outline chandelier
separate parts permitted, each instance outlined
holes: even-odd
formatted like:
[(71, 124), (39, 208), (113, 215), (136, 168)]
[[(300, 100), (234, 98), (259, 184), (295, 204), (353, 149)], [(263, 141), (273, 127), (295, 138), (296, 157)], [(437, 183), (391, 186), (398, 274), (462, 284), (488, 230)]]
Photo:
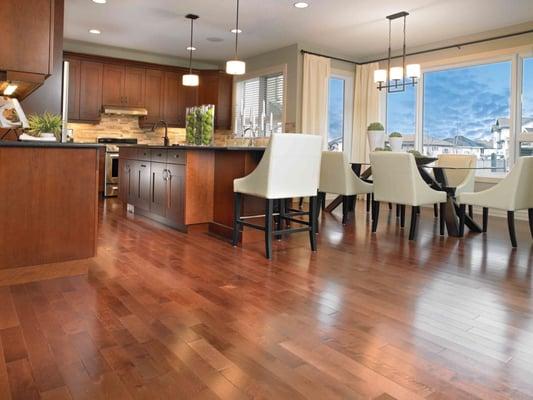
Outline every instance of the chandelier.
[[(387, 70), (381, 69), (374, 71), (374, 83), (376, 83), (379, 90), (386, 89), (390, 93), (404, 91), (407, 86), (413, 86), (418, 83), (421, 71), (419, 64), (410, 64), (406, 65), (406, 17), (410, 14), (404, 11), (403, 11), (386, 17), (389, 21), (388, 61)], [(402, 65), (401, 67), (391, 67), (392, 52), (391, 47), (392, 36), (391, 29), (393, 20), (400, 19), (398, 18), (403, 18), (403, 42)]]

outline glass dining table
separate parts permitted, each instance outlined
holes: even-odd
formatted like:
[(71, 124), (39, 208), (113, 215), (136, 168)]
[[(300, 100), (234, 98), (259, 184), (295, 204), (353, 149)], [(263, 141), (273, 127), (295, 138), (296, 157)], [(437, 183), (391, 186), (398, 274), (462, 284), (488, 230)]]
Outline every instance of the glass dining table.
[[(417, 157), (416, 160), (420, 175), (429, 186), (436, 190), (444, 191), (447, 193), (446, 214), (446, 224), (448, 236), (460, 237), (459, 222), (459, 206), (456, 200), (455, 193), (456, 187), (450, 186), (447, 177), (446, 171), (453, 170), (479, 170), (494, 171), (494, 167), (456, 167), (440, 166), (435, 164), (437, 158), (427, 157)], [(351, 163), (353, 172), (362, 179), (366, 181), (371, 182), (372, 173), (370, 163)], [(471, 232), (481, 233), (482, 229), (474, 219), (472, 213), (465, 214), (465, 223)], [(332, 212), (342, 201), (342, 195), (332, 201), (324, 210)], [(367, 211), (369, 210), (370, 202), (370, 194), (367, 198)]]

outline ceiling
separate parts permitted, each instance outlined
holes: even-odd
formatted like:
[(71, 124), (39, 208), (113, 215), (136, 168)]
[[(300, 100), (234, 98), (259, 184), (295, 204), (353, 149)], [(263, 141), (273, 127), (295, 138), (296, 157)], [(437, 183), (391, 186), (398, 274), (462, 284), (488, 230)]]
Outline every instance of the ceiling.
[[(446, 40), (533, 21), (533, 0), (307, 0), (310, 5), (306, 10), (293, 7), (294, 0), (241, 0), (240, 25), (244, 32), (239, 37), (239, 52), (241, 57), (245, 58), (296, 43), (304, 43), (329, 54), (358, 60), (381, 54), (386, 50), (388, 29), (385, 16), (403, 10), (410, 12), (407, 22), (408, 49)], [(197, 13), (200, 17), (195, 26), (195, 45), (198, 49), (193, 56), (198, 60), (221, 61), (233, 56), (234, 36), (230, 31), (235, 25), (235, 0), (108, 0), (106, 5), (95, 4), (92, 0), (65, 0), (65, 38), (186, 58), (190, 31), (189, 21), (183, 17), (188, 13)], [(394, 24), (394, 48), (400, 48), (401, 23)], [(101, 35), (88, 34), (90, 27), (103, 31)], [(223, 39), (214, 43), (207, 38)]]

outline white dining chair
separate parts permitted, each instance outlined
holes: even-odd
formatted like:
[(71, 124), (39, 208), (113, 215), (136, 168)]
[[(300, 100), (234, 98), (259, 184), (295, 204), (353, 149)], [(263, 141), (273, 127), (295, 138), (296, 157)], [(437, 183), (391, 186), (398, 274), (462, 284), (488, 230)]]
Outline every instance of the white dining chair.
[[(448, 186), (454, 188), (456, 196), (464, 192), (473, 192), (475, 185), (475, 168), (477, 164), (477, 155), (447, 154), (438, 154), (438, 159), (435, 165), (439, 167), (443, 167), (446, 175)], [(438, 208), (435, 204), (434, 211), (435, 217), (438, 217)], [(469, 207), (469, 213), (472, 218), (473, 216), (473, 211), (472, 207)]]
[[(273, 234), (279, 237), (285, 234), (308, 231), (312, 250), (316, 252), (317, 210), (317, 193), (319, 184), (322, 147), (322, 136), (316, 135), (282, 133), (284, 134), (273, 134), (261, 160), (255, 169), (247, 176), (234, 180), (234, 209), (233, 242), (234, 247), (238, 244), (240, 233), (243, 226), (259, 229), (265, 231), (265, 244), (266, 256), (269, 260), (272, 255), (272, 238)], [(247, 221), (258, 216), (241, 216), (243, 194), (266, 199), (266, 211), (264, 217), (264, 226), (251, 223)], [(285, 209), (285, 200), (300, 197), (310, 197), (309, 211)], [(304, 225), (300, 227), (281, 229), (284, 221)], [(274, 215), (282, 221), (274, 232), (272, 223)], [(274, 214), (274, 200), (281, 200), (279, 213)], [(309, 221), (301, 221), (293, 217), (307, 215)]]
[(405, 207), (410, 205), (412, 209), (409, 239), (414, 240), (416, 235), (419, 207), (423, 205), (440, 204), (440, 234), (444, 235), (445, 207), (447, 199), (446, 192), (432, 189), (422, 178), (413, 155), (409, 153), (383, 152), (372, 152), (370, 156), (374, 188), (374, 200), (372, 204), (372, 232), (376, 232), (378, 224), (380, 202), (396, 203), (400, 205), (401, 219), (401, 228), (405, 224)]
[(508, 228), (511, 242), (513, 247), (517, 247), (517, 243), (514, 219), (514, 215), (516, 211), (528, 209), (530, 231), (533, 238), (533, 156), (519, 158), (516, 164), (507, 176), (492, 187), (486, 190), (478, 192), (466, 192), (462, 193), (457, 197), (457, 201), (460, 205), (460, 235), (464, 235), (464, 227), (465, 209), (466, 205), (477, 206), (483, 208), (483, 232), (487, 232), (488, 216), (488, 210), (491, 208), (507, 211)]
[(355, 195), (372, 193), (373, 189), (373, 185), (362, 180), (354, 173), (343, 152), (325, 151), (322, 154), (320, 177), (320, 181), (318, 199), (321, 205), (326, 194), (334, 194), (342, 196), (343, 204), (343, 211), (342, 224), (346, 225), (349, 212), (355, 200)]

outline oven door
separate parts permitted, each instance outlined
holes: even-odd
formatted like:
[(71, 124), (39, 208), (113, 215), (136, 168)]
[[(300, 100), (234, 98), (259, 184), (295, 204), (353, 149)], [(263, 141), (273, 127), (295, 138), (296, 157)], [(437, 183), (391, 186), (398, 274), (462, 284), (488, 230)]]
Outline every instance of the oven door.
[(119, 177), (119, 153), (107, 153), (106, 156), (106, 184), (117, 184)]

